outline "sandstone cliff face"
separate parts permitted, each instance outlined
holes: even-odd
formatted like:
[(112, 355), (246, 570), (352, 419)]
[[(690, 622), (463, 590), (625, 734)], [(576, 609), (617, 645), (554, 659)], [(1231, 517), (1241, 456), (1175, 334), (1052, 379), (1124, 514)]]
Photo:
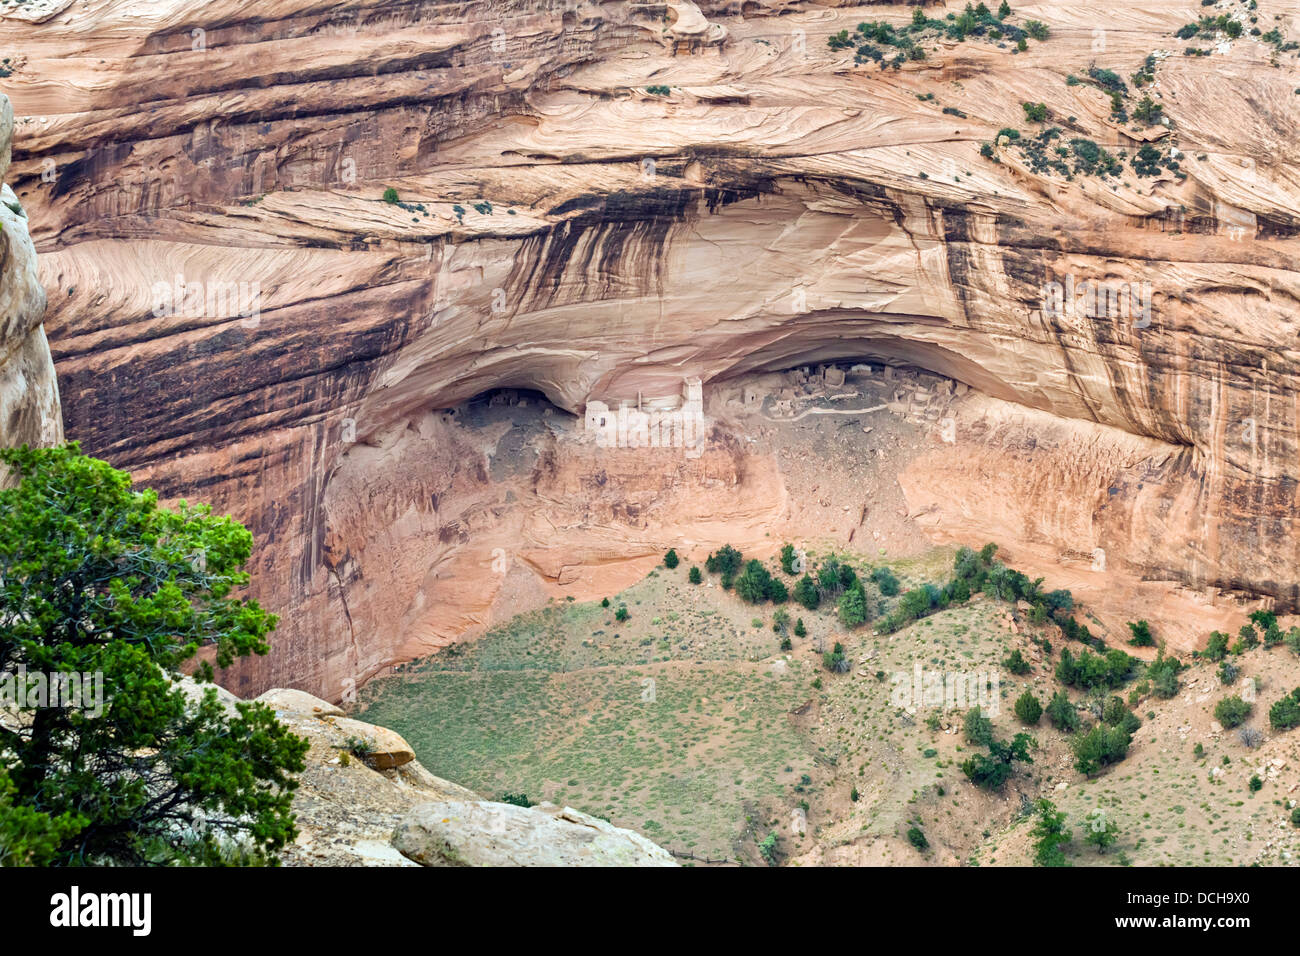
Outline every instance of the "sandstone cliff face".
[(58, 444), (62, 439), (62, 421), (54, 366), (42, 324), (47, 295), (38, 278), (35, 251), (29, 234), (26, 213), (7, 182), (14, 122), (14, 112), (8, 98), (0, 94), (0, 446)]
[[(494, 387), (537, 389), (559, 408), (579, 412), (586, 400), (676, 394), (685, 375), (713, 386), (737, 376), (826, 360), (867, 358), (924, 366), (1025, 413), (975, 408), (956, 417), (948, 446), (903, 481), (910, 505), (941, 537), (1019, 545), (1046, 569), (1104, 550), (1108, 569), (1138, 579), (1256, 594), (1287, 607), (1297, 603), (1297, 222), (1295, 57), (1249, 35), (1189, 58), (1173, 31), (1200, 13), (1177, 3), (1033, 6), (1053, 35), (1018, 54), (1010, 44), (939, 41), (927, 59), (887, 71), (827, 48), (826, 37), (870, 18), (905, 23), (911, 8), (790, 3), (315, 3), (279, 0), (251, 12), (235, 2), (101, 3), (3, 27), (22, 53), (8, 87), (21, 115), (12, 181), (33, 220), (70, 437), (169, 494), (201, 497), (243, 519), (258, 536), (257, 595), (284, 617), (273, 656), (225, 678), (244, 693), (291, 682), (333, 699), (389, 661), (486, 621), (511, 574), (490, 575), (492, 544), (522, 533), (519, 556), (542, 591), (615, 555), (655, 553), (689, 522), (576, 519), (564, 534), (532, 510), (546, 503), (545, 471), (494, 479), (491, 452), (434, 413)], [(1034, 171), (1014, 147), (979, 155), (1002, 127), (1026, 126), (1021, 101), (1045, 101), (1058, 125), (1116, 151), (1151, 137), (1179, 149), (1184, 176), (1122, 177), (1127, 186)], [(1065, 81), (1095, 64), (1127, 75), (1160, 52), (1154, 87), (1173, 127), (1141, 131), (1113, 120), (1101, 89)], [(1151, 286), (1149, 325), (1106, 309), (1094, 316), (1045, 312), (1043, 286), (1075, 280)], [(1295, 3), (1261, 1), (1258, 22), (1298, 35)], [(754, 522), (761, 503), (742, 481), (730, 500)], [(1054, 440), (1040, 448), (1035, 430), (1052, 421)]]

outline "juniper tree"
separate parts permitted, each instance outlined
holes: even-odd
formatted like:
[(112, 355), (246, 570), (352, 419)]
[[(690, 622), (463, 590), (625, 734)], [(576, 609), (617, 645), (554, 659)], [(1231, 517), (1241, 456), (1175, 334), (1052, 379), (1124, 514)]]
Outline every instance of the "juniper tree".
[[(276, 617), (236, 592), (250, 581), (243, 568), (251, 553), (252, 535), (236, 521), (182, 501), (174, 510), (159, 507), (154, 490), (133, 491), (128, 474), (82, 454), (74, 443), (58, 448), (0, 450), (15, 485), (0, 491), (0, 673), (103, 674), (103, 701), (96, 707), (39, 706), (40, 700), (18, 708), (17, 728), (0, 728), (0, 858), (32, 864), (264, 863), (296, 835), (290, 803), (308, 743), (287, 731), (264, 704), (239, 703), (229, 716), (211, 687), (193, 704), (178, 685), (179, 670), (206, 647), (221, 668), (248, 654), (266, 654)], [(200, 683), (212, 680), (212, 666), (204, 661), (194, 672)]]

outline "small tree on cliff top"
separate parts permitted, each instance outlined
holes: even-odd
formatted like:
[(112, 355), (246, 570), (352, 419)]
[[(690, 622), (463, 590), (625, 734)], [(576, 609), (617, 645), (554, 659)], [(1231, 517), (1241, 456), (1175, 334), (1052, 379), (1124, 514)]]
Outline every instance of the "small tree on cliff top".
[[(229, 717), (211, 688), (194, 704), (172, 680), (203, 645), (213, 646), (219, 667), (251, 653), (264, 654), (276, 619), (252, 601), (230, 596), (249, 581), (242, 568), (251, 554), (252, 535), (234, 520), (182, 502), (175, 511), (158, 507), (155, 491), (132, 491), (129, 475), (81, 454), (76, 443), (56, 449), (0, 449), (0, 459), (19, 483), (0, 492), (0, 673), (102, 675), (102, 701), (84, 687), (79, 706), (50, 706), (34, 684), (17, 705), (17, 728), (0, 726), (0, 862), (43, 865), (76, 864), (265, 863), (296, 834), (290, 809), (295, 772), (303, 770), (307, 743), (284, 729), (265, 705), (240, 703)], [(199, 681), (211, 680), (212, 668), (206, 662), (196, 671)]]

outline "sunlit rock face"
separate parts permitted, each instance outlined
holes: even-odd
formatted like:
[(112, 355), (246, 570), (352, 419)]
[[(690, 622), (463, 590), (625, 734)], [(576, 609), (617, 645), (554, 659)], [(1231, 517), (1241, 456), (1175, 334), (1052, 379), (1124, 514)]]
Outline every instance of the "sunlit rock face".
[[(493, 388), (536, 389), (559, 409), (581, 415), (587, 402), (678, 395), (687, 377), (710, 389), (739, 375), (829, 360), (871, 358), (931, 369), (974, 388), (936, 452), (900, 479), (917, 518), (940, 540), (997, 541), (1047, 572), (1104, 551), (1107, 573), (1198, 590), (1246, 592), (1291, 608), (1297, 602), (1297, 220), (1295, 56), (1246, 36), (1208, 57), (1160, 56), (1152, 87), (1173, 124), (1135, 133), (1093, 83), (1066, 84), (1095, 62), (1128, 79), (1150, 53), (1185, 48), (1173, 35), (1189, 14), (1180, 4), (1035, 5), (1053, 35), (1022, 52), (983, 41), (933, 43), (926, 59), (885, 70), (827, 47), (826, 37), (872, 18), (907, 23), (912, 8), (791, 3), (264, 3), (107, 2), (3, 22), (21, 56), (6, 84), (19, 115), (11, 181), (31, 221), (70, 438), (172, 496), (207, 500), (245, 521), (258, 537), (254, 593), (282, 617), (274, 654), (225, 675), (240, 693), (293, 685), (335, 699), (384, 666), (559, 591), (598, 595), (615, 566), (640, 568), (681, 536), (759, 541), (782, 510), (780, 474), (719, 432), (703, 458), (624, 467), (564, 442), (510, 474), (493, 476), (497, 451), (439, 412)], [(1143, 138), (1179, 150), (1180, 172), (1112, 181), (1033, 170), (1013, 144), (979, 155), (1004, 126), (1032, 133), (1020, 102), (1044, 102), (1065, 134), (1131, 153)], [(714, 508), (731, 516), (699, 533)]]
[(62, 421), (54, 367), (42, 322), (46, 306), (46, 295), (38, 277), (36, 255), (29, 233), (27, 213), (8, 184), (14, 121), (13, 109), (7, 97), (0, 95), (0, 446), (49, 445), (62, 441)]

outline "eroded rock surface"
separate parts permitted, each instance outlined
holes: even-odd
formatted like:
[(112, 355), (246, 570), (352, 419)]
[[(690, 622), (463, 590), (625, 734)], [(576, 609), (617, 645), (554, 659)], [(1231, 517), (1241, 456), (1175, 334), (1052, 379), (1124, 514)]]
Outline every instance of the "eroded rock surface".
[[(1174, 33), (1193, 14), (1180, 3), (1033, 6), (1053, 35), (1027, 45), (939, 41), (926, 59), (885, 71), (825, 42), (867, 18), (906, 23), (912, 8), (791, 3), (309, 3), (136, 5), (116, 0), (4, 23), (20, 56), (7, 86), (20, 114), (12, 181), (32, 221), (71, 437), (168, 494), (203, 498), (241, 518), (257, 535), (256, 595), (283, 618), (272, 655), (222, 676), (244, 696), (287, 683), (332, 699), (395, 661), (490, 623), (500, 598), (514, 608), (561, 592), (598, 597), (601, 568), (651, 555), (693, 533), (689, 507), (674, 521), (674, 501), (705, 499), (742, 516), (720, 529), (773, 527), (784, 504), (772, 464), (719, 443), (713, 458), (735, 481), (696, 462), (634, 509), (636, 470), (561, 448), (517, 475), (493, 476), (493, 448), (436, 413), (491, 388), (536, 389), (559, 409), (579, 413), (587, 401), (675, 395), (688, 375), (712, 390), (735, 376), (833, 360), (872, 359), (929, 368), (1003, 404), (954, 413), (952, 439), (903, 482), (910, 506), (940, 538), (1012, 547), (1025, 570), (1049, 573), (1102, 549), (1108, 574), (1186, 588), (1203, 601), (1223, 590), (1293, 607), (1297, 599), (1297, 222), (1295, 55), (1247, 35), (1203, 57), (1184, 57)], [(1130, 152), (1146, 139), (1179, 151), (1181, 170), (1115, 184), (1035, 170), (1013, 146), (979, 155), (1004, 126), (1027, 128), (1022, 101), (1043, 101), (1064, 133)], [(1105, 309), (1095, 317), (1045, 313), (1043, 286), (1072, 279), (1151, 286), (1151, 323)], [(1155, 53), (1154, 92), (1172, 124), (1144, 130), (1114, 120), (1102, 89), (1065, 79), (1102, 65), (1125, 79)], [(1258, 15), (1293, 32), (1294, 3), (1269, 1)]]
[(42, 321), (46, 308), (46, 293), (38, 277), (35, 251), (30, 236), (27, 214), (8, 183), (14, 115), (9, 99), (0, 93), (0, 446), (49, 445), (62, 441), (62, 420), (55, 372)]
[(417, 807), (402, 820), (393, 836), (393, 844), (403, 855), (426, 866), (677, 866), (669, 853), (637, 834), (575, 810), (545, 803), (529, 809), (505, 803), (452, 801), (430, 803)]

